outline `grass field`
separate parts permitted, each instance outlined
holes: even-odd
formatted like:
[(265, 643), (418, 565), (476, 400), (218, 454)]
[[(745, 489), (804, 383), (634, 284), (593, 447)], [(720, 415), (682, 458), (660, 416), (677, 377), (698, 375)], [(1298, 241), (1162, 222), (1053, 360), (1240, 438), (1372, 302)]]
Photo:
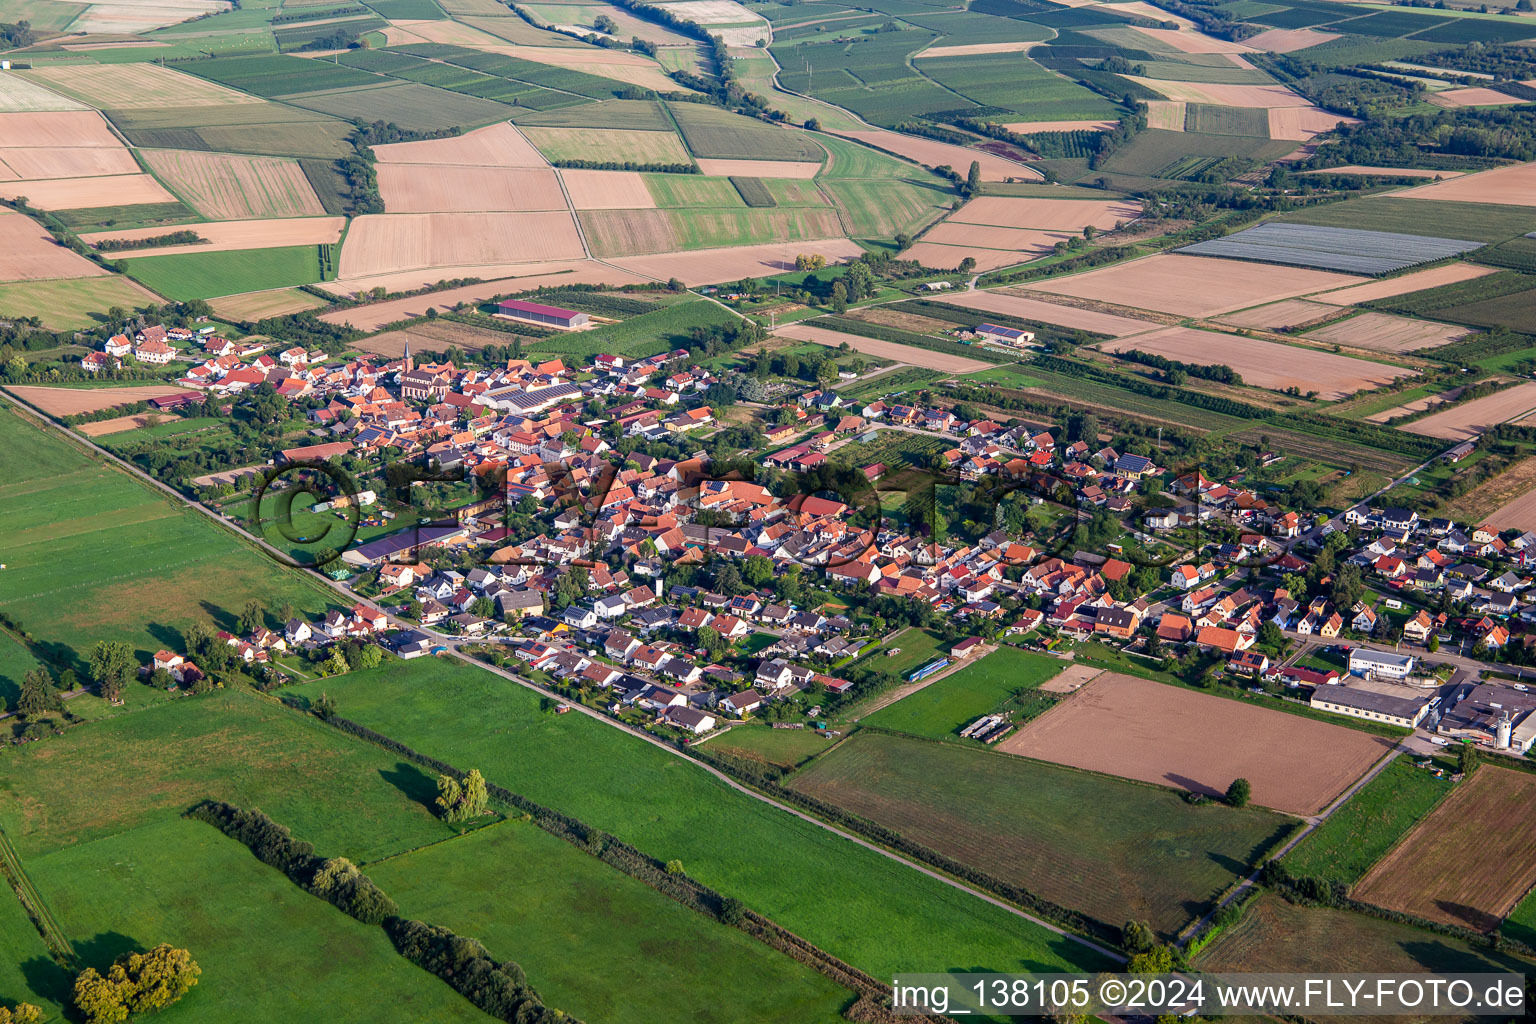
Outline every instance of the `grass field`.
[(10, 1007), (19, 1002), (28, 1002), (44, 1010), (44, 1019), (54, 1019), (73, 980), (51, 957), (38, 932), (15, 895), (7, 889), (0, 900), (0, 1004)]
[(1117, 927), (1128, 918), (1149, 921), (1160, 933), (1175, 934), (1292, 827), (1283, 817), (1256, 808), (1238, 811), (1218, 805), (1191, 806), (1173, 793), (986, 751), (862, 731), (792, 776), (790, 786), (887, 826), (926, 846)]
[(787, 768), (792, 768), (829, 749), (833, 740), (821, 737), (813, 729), (776, 729), (766, 724), (748, 724), (734, 727), (710, 741), (710, 749), (724, 750), (737, 755)]
[(174, 299), (183, 301), (318, 282), (324, 278), (319, 261), (317, 245), (304, 245), (264, 249), (138, 257), (117, 261), (124, 272), (153, 290)]
[(982, 715), (990, 713), (1019, 691), (1033, 689), (1059, 672), (1067, 664), (1058, 659), (1029, 653), (1005, 646), (993, 653), (871, 715), (863, 720), (869, 724), (932, 739), (952, 739), (960, 728)]
[(688, 164), (692, 162), (677, 133), (667, 131), (542, 127), (523, 128), (524, 133), (544, 157), (552, 161), (568, 160), (629, 161), (641, 164)]
[(1285, 154), (1295, 144), (1263, 138), (1228, 134), (1211, 135), (1150, 129), (1140, 133), (1128, 144), (1118, 149), (1104, 165), (1106, 169), (1127, 174), (1172, 177), (1190, 176), (1224, 157), (1249, 157), (1256, 160), (1274, 159)]
[[(378, 1021), (385, 1006), (391, 1019), (483, 1023), (487, 1017), (447, 985), (398, 956), (381, 928), (361, 924), (294, 885), (282, 874), (258, 861), (243, 845), (201, 822), (173, 819), (32, 861), (28, 870), (85, 962), (103, 970), (117, 954), (163, 942), (189, 949), (203, 970), (198, 986), (176, 1005), (154, 1016), (157, 1021), (176, 1022), (247, 1019), (253, 1015), (285, 1020), (304, 1015), (304, 1007), (325, 1006), (325, 1019), (343, 1024)], [(500, 957), (515, 958), (517, 950), (495, 950)]]
[(672, 174), (646, 174), (643, 180), (659, 209), (696, 207), (741, 208), (745, 205), (740, 195), (727, 178)]
[[(891, 636), (881, 647), (866, 655), (856, 663), (859, 667), (873, 669), (904, 677), (907, 673), (943, 655), (947, 646), (938, 634), (915, 627), (909, 627)], [(852, 460), (861, 465), (874, 461), (885, 461), (894, 468), (903, 464), (900, 458), (893, 460), (861, 451)], [(894, 439), (890, 443), (898, 445), (904, 439), (919, 442), (930, 440), (926, 438), (912, 438), (902, 432), (891, 431), (881, 435), (878, 440)]]
[[(498, 955), (517, 959), (545, 1001), (585, 1021), (640, 1024), (664, 1020), (796, 1024), (833, 1024), (851, 994), (824, 977), (746, 936), (684, 907), (531, 824), (512, 821), (371, 866), (369, 875), (411, 915), (480, 939)], [(734, 976), (728, 1005), (723, 1005), (718, 981)], [(645, 985), (614, 984), (619, 978), (643, 978)]]
[(691, 103), (670, 103), (667, 108), (675, 120), (690, 151), (696, 157), (723, 159), (750, 159), (821, 162), (823, 153), (809, 133), (779, 128), (719, 108)]
[(1310, 208), (1282, 215), (1279, 221), (1413, 234), (1488, 242), (1502, 242), (1536, 229), (1536, 209), (1487, 204), (1421, 199), (1398, 199), (1386, 195)]
[(915, 233), (949, 208), (952, 197), (939, 187), (922, 187), (903, 181), (882, 180), (838, 180), (824, 182), (825, 188), (831, 193), (848, 216), (852, 236), (864, 238), (874, 237), (889, 238), (900, 232)]
[(821, 177), (828, 179), (853, 178), (857, 179), (910, 177), (919, 179), (926, 178), (927, 174), (916, 166), (869, 147), (831, 135), (819, 134), (815, 137), (816, 143), (827, 151), (828, 158)]
[[(487, 779), (609, 831), (655, 856), (681, 859), (691, 875), (746, 904), (843, 959), (878, 976), (910, 963), (959, 963), (1023, 970), (1027, 965), (1091, 964), (1096, 958), (1084, 948), (733, 791), (698, 768), (582, 715), (541, 714), (538, 696), (489, 673), (449, 661), (427, 659), (298, 688), (311, 697), (324, 690), (336, 698), (341, 713), (436, 757), (481, 768)], [(582, 769), (570, 770), (571, 751), (582, 751)], [(465, 729), (466, 716), (484, 727)], [(827, 912), (834, 893), (839, 913)]]
[(641, 358), (673, 349), (689, 338), (691, 330), (697, 326), (721, 325), (735, 322), (734, 315), (715, 303), (702, 299), (691, 299), (629, 318), (618, 324), (597, 328), (591, 331), (553, 336), (530, 343), (540, 353), (559, 354), (577, 358), (587, 358), (600, 353), (620, 354), (628, 358)]
[(838, 237), (843, 233), (835, 213), (827, 208), (643, 210), (608, 210), (584, 211), (578, 216), (594, 256), (613, 257), (688, 249), (711, 248)]
[(1413, 765), (1411, 759), (1399, 757), (1286, 856), (1284, 863), (1294, 875), (1318, 877), (1350, 885), (1359, 879), (1373, 864), (1436, 805), (1451, 790), (1451, 783)]
[(154, 300), (125, 278), (116, 275), (65, 280), (33, 281), (0, 285), (0, 316), (38, 316), (46, 328), (57, 331), (94, 328), (101, 323), (106, 310), (113, 306), (121, 306), (126, 309), (144, 306)]
[(636, 130), (673, 131), (672, 122), (658, 103), (650, 100), (611, 100), (551, 110), (521, 111), (513, 115), (513, 120), (520, 126), (536, 126)]
[(26, 674), (36, 668), (39, 664), (24, 644), (7, 633), (0, 633), (0, 708), (9, 707), (15, 700), (19, 694), (22, 681)]
[[(303, 614), (321, 614), (330, 604), (325, 592), (295, 572), (281, 569), (202, 517), (158, 495), (120, 471), (92, 460), (58, 436), (48, 434), (15, 412), (0, 411), (0, 531), (7, 539), (6, 589), (0, 596), (0, 608), (44, 642), (64, 644), (83, 654), (97, 639), (122, 639), (145, 656), (180, 639), (180, 631), (195, 622), (232, 626), (246, 600), (258, 599), (270, 608), (288, 600)], [(217, 586), (208, 582), (216, 570)]]

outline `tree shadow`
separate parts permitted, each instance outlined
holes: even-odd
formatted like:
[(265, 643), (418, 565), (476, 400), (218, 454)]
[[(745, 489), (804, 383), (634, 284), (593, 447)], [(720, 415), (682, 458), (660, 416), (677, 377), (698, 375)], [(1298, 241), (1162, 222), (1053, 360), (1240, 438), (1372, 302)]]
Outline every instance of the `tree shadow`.
[(217, 627), (222, 630), (233, 632), (237, 629), (239, 619), (237, 615), (209, 601), (199, 601), (200, 606), (212, 619)]
[[(177, 653), (186, 654), (185, 639), (181, 631), (173, 627), (160, 623), (152, 623), (147, 626), (147, 632), (167, 650)], [(154, 652), (139, 652), (141, 660)]]
[(1444, 913), (1449, 915), (1466, 926), (1480, 932), (1488, 932), (1499, 926), (1500, 919), (1478, 908), (1445, 900), (1436, 900), (1436, 906)]
[(124, 954), (141, 950), (148, 947), (129, 936), (115, 931), (100, 933), (86, 941), (74, 943), (75, 950), (82, 965), (102, 971), (118, 957)]
[(1164, 776), (1169, 785), (1210, 797), (1222, 797), (1222, 792), (1208, 785), (1178, 774), (1169, 772)]
[(393, 769), (380, 769), (379, 774), (387, 782), (392, 785), (409, 799), (430, 810), (434, 810), (438, 791), (437, 779), (423, 772), (417, 766), (404, 762), (397, 762)]
[(16, 1003), (29, 1001), (32, 994), (50, 998), (57, 1002), (64, 1003), (68, 1001), (73, 980), (66, 970), (49, 957), (35, 956), (19, 963), (20, 972), (30, 991), (17, 993), (0, 990), (0, 1004), (13, 1007)]

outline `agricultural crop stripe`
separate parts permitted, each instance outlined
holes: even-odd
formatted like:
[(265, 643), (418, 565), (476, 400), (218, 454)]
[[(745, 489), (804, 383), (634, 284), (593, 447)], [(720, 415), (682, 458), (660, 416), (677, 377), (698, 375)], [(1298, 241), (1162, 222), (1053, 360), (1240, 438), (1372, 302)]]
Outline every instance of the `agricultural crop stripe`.
[(1254, 226), (1234, 234), (1182, 247), (1177, 252), (1202, 256), (1225, 257), (1374, 275), (1387, 273), (1465, 253), (1483, 246), (1483, 242), (1357, 229), (1274, 222)]

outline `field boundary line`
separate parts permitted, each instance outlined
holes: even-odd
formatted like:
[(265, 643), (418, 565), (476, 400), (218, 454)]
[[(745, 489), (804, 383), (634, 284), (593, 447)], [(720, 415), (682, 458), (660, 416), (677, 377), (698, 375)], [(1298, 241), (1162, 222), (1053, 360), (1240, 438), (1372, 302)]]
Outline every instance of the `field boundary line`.
[(27, 874), (15, 849), (4, 830), (0, 828), (0, 869), (27, 915), (37, 929), (44, 943), (54, 957), (61, 965), (72, 969), (78, 967), (78, 957), (67, 936)]

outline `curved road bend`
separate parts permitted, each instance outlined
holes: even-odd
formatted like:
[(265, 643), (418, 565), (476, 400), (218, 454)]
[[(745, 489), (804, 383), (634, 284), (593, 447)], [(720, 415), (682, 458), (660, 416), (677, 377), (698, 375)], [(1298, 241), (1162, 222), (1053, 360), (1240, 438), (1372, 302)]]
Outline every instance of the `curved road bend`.
[[(731, 789), (994, 906), (1032, 924), (1081, 945), (1117, 963), (1126, 962), (1124, 956), (988, 894), (740, 784), (719, 771), (649, 734), (613, 719), (578, 702), (567, 702), (563, 697), (513, 673), (474, 659), (460, 649), (467, 641), (399, 620), (372, 600), (356, 594), (342, 584), (317, 573), (305, 573), (354, 603), (363, 603), (384, 613), (392, 624), (430, 634), (449, 648), (451, 655), (549, 697), (569, 704), (575, 710), (642, 740), (707, 772)], [(277, 548), (199, 502), (194, 501), (79, 434), (42, 415), (18, 397), (6, 391), (14, 404), (28, 415), (92, 451), (166, 495), (202, 513), (212, 521), (271, 554), (280, 564), (287, 565), (286, 557)]]

